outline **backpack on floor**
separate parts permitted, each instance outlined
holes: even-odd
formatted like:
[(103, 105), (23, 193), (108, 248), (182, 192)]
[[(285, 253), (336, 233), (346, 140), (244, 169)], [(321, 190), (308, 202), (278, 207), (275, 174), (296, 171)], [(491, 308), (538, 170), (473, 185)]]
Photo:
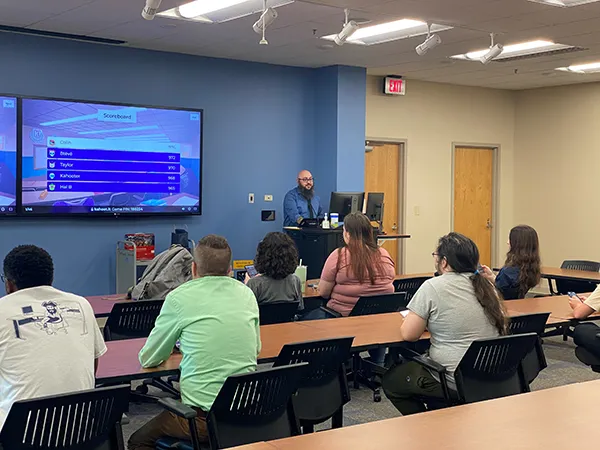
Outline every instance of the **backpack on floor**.
[(145, 270), (137, 285), (133, 289), (131, 293), (131, 297), (136, 300), (161, 300), (165, 299), (167, 294), (186, 282), (192, 279), (192, 264), (193, 258), (189, 250), (179, 245), (172, 245), (169, 249), (159, 254)]

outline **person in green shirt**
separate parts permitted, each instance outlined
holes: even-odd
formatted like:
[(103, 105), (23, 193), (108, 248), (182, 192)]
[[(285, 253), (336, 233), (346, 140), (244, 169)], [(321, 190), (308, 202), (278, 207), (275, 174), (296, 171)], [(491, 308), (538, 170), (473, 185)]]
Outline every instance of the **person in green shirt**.
[[(181, 364), (180, 390), (183, 403), (192, 407), (198, 411), (197, 427), (202, 439), (208, 441), (205, 417), (226, 379), (232, 375), (250, 372), (256, 370), (258, 355), (261, 349), (258, 306), (253, 292), (242, 283), (230, 277), (231, 265), (231, 250), (225, 238), (213, 235), (209, 235), (200, 240), (195, 250), (192, 268), (193, 279), (168, 294), (154, 328), (139, 354), (140, 363), (144, 368), (155, 367), (168, 359), (178, 340), (183, 357)], [(190, 440), (188, 422), (165, 410), (147, 423), (132, 435), (128, 443), (129, 450), (154, 450), (156, 441), (164, 436)]]

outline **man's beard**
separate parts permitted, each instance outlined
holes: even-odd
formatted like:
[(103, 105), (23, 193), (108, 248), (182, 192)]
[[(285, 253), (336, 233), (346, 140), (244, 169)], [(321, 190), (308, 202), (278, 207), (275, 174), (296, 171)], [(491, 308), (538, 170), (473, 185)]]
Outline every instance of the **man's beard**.
[(306, 188), (300, 185), (298, 186), (300, 191), (300, 192), (304, 197), (308, 199), (312, 199), (314, 195), (314, 186), (309, 189)]

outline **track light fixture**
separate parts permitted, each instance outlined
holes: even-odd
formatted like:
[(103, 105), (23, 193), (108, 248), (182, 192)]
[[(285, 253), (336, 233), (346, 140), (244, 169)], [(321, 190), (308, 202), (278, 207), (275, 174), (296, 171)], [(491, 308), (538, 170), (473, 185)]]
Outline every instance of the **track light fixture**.
[(491, 40), (491, 44), (489, 49), (487, 53), (480, 57), (480, 62), (485, 65), (487, 64), (502, 53), (504, 49), (503, 45), (498, 43), (494, 45), (494, 33), (490, 33)]
[(427, 36), (424, 42), (418, 45), (415, 49), (416, 53), (420, 56), (424, 55), (430, 50), (436, 47), (442, 43), (441, 37), (437, 34), (431, 34), (431, 26), (429, 23), (427, 24), (428, 30)]
[(263, 30), (267, 28), (271, 24), (273, 23), (278, 16), (277, 12), (274, 8), (268, 7), (270, 8), (265, 9), (258, 20), (253, 24), (253, 29), (257, 34), (261, 34)]
[(146, 20), (153, 20), (160, 6), (162, 0), (146, 0), (146, 2), (145, 6), (142, 11), (141, 16)]
[(349, 20), (349, 13), (348, 9), (344, 9), (345, 17), (344, 25), (341, 31), (334, 37), (334, 41), (338, 46), (342, 46), (359, 28), (359, 26), (357, 22), (353, 20)]

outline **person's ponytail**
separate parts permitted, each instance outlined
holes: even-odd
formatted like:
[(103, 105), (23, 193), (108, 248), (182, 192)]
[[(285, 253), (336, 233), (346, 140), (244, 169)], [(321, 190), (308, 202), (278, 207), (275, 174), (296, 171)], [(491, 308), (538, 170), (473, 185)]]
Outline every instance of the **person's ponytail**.
[(506, 334), (506, 310), (504, 304), (494, 286), (477, 271), (471, 278), (476, 298), (483, 308), (486, 316), (489, 320), (498, 330), (501, 336)]

